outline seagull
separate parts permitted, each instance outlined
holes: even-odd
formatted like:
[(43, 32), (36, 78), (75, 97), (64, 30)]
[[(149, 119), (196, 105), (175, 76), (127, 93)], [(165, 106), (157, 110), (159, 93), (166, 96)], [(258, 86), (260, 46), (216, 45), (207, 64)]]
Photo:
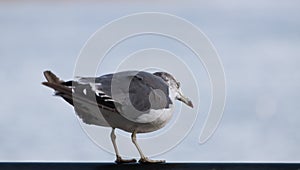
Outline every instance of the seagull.
[(193, 108), (192, 101), (183, 95), (180, 87), (180, 83), (170, 74), (165, 72), (158, 72), (152, 73), (144, 71), (126, 71), (103, 75), (99, 77), (78, 77), (74, 80), (66, 81), (61, 80), (53, 73), (47, 70), (43, 72), (47, 81), (41, 83), (55, 90), (55, 96), (59, 96), (74, 107), (76, 113), (81, 119), (86, 124), (113, 128), (110, 135), (116, 157), (115, 163), (129, 163), (136, 162), (136, 159), (124, 159), (120, 156), (116, 142), (115, 129), (120, 129), (125, 131), (131, 133), (131, 138), (140, 155), (139, 163), (164, 163), (166, 160), (153, 160), (145, 156), (138, 144), (136, 138), (136, 133), (143, 133), (152, 132), (162, 128), (168, 123), (172, 116), (175, 100), (178, 100)]

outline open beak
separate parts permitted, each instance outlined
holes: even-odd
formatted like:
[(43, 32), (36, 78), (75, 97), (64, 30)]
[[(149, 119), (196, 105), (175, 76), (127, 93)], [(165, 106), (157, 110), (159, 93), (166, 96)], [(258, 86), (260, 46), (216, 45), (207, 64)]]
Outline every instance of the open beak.
[(179, 94), (179, 97), (175, 98), (178, 100), (184, 103), (192, 108), (193, 108), (193, 105), (191, 100), (183, 95), (184, 94)]

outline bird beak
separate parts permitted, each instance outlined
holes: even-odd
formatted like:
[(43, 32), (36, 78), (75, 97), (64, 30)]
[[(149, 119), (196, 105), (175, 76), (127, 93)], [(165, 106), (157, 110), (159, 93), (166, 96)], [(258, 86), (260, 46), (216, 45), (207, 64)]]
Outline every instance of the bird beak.
[(183, 94), (180, 93), (178, 97), (176, 97), (176, 99), (184, 103), (192, 108), (193, 108), (193, 105), (191, 100), (183, 95)]

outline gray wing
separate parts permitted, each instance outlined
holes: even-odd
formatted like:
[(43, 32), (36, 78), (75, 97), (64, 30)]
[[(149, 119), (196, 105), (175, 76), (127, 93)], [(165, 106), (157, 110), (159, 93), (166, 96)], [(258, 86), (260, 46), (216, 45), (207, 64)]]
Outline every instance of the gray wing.
[[(168, 85), (159, 77), (147, 72), (130, 71), (126, 71), (113, 74), (109, 74), (95, 78), (80, 78), (78, 82), (87, 84), (87, 83), (91, 85), (91, 89), (96, 93), (105, 94), (106, 100), (112, 102), (111, 104), (117, 103), (122, 107), (133, 106), (137, 110), (143, 112), (149, 112), (150, 109), (158, 109), (169, 108), (172, 103), (169, 97), (169, 92)], [(122, 109), (121, 107), (117, 109)]]

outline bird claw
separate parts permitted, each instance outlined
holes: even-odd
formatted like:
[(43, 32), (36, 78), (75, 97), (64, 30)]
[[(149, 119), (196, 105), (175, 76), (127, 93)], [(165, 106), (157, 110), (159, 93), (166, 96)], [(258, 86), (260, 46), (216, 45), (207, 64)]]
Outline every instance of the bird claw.
[(119, 164), (128, 163), (134, 163), (138, 161), (135, 159), (123, 159), (119, 156), (118, 155), (115, 161), (115, 163)]
[(159, 163), (157, 164), (161, 163), (165, 163), (167, 161), (163, 160), (152, 160), (146, 157), (142, 158), (139, 160), (140, 165), (141, 164), (152, 164)]

